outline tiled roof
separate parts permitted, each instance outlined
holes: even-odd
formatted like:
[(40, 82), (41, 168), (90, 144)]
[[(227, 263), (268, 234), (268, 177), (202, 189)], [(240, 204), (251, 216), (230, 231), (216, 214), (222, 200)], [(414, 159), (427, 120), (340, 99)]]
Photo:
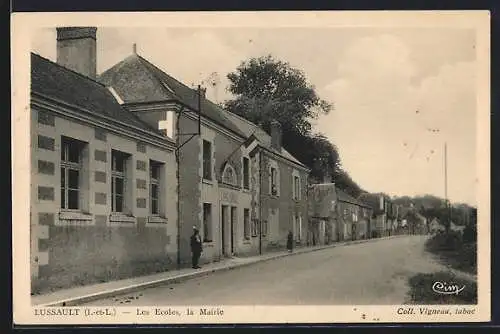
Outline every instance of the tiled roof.
[(247, 137), (254, 136), (259, 141), (262, 146), (271, 151), (295, 163), (307, 168), (304, 164), (303, 164), (281, 146), (280, 152), (271, 146), (271, 136), (267, 133), (261, 128), (253, 123), (235, 114), (227, 111), (226, 110), (222, 110), (225, 116), (229, 118)]
[(370, 208), (372, 207), (362, 201), (356, 199), (338, 188), (336, 188), (337, 196), (338, 200), (340, 201), (349, 203), (357, 205), (363, 207)]
[[(112, 86), (125, 103), (136, 103), (155, 102), (171, 100), (176, 100), (186, 105), (193, 110), (198, 110), (198, 94), (197, 90), (190, 88), (174, 78), (167, 74), (147, 60), (137, 54), (133, 54), (104, 72), (99, 76), (98, 80), (108, 86)], [(240, 136), (245, 137), (244, 133), (224, 116), (221, 108), (207, 99), (202, 97), (201, 102), (201, 114), (209, 119)]]
[(142, 129), (150, 132), (159, 133), (140, 120), (137, 116), (121, 107), (112, 94), (105, 86), (85, 76), (57, 64), (36, 54), (31, 53), (31, 91), (84, 109)]

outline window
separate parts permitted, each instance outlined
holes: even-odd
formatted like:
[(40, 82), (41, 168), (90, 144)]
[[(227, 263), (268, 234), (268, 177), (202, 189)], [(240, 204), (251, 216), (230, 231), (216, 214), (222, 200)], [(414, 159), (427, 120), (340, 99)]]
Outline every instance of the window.
[(81, 181), (82, 171), (82, 154), (84, 146), (84, 143), (67, 137), (62, 137), (61, 140), (61, 208), (68, 210), (80, 210), (81, 208), (80, 198), (82, 189)]
[(258, 234), (258, 221), (257, 219), (253, 219), (252, 222), (252, 232), (251, 230), (252, 237), (256, 237)]
[(212, 151), (211, 142), (204, 140), (203, 141), (203, 178), (209, 180), (213, 179), (212, 178)]
[(344, 220), (346, 220), (348, 218), (349, 212), (348, 208), (345, 208), (344, 211)]
[(244, 237), (245, 239), (249, 239), (250, 235), (250, 210), (246, 208), (244, 210), (243, 224), (244, 222)]
[(263, 221), (262, 222), (262, 227), (261, 225), (262, 230), (261, 232), (262, 236), (266, 236), (268, 231), (268, 222), (269, 221), (265, 220)]
[(150, 215), (160, 215), (161, 210), (160, 209), (161, 185), (161, 177), (162, 163), (154, 161), (150, 161)]
[(212, 206), (210, 203), (204, 203), (203, 206), (203, 241), (206, 242), (211, 242), (212, 240), (212, 216), (211, 212)]
[(222, 179), (223, 183), (232, 185), (237, 186), (237, 177), (233, 167), (231, 165), (227, 164), (223, 172), (223, 174)]
[(271, 181), (271, 195), (276, 196), (278, 195), (277, 180), (277, 169), (273, 167), (272, 166), (270, 171)]
[(300, 180), (299, 176), (294, 176), (293, 185), (293, 198), (296, 200), (300, 200)]
[(250, 177), (249, 172), (250, 174), (249, 167), (249, 159), (245, 157), (243, 159), (243, 188), (245, 189), (249, 189), (250, 185), (249, 186), (250, 181)]
[(302, 230), (302, 222), (301, 217), (300, 215), (296, 215), (294, 221), (295, 219), (295, 225), (296, 223), (295, 230), (295, 237), (296, 241), (300, 241), (301, 240)]
[(126, 204), (125, 198), (126, 190), (126, 186), (127, 161), (130, 156), (127, 154), (119, 151), (113, 150), (112, 153), (112, 181), (111, 185), (112, 203), (112, 212), (121, 213), (125, 212)]

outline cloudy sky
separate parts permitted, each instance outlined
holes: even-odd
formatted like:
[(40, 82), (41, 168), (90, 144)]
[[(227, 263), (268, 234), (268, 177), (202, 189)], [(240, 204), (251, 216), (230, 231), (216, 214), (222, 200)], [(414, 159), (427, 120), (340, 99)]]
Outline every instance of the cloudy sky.
[[(392, 195), (433, 194), (444, 198), (444, 142), (448, 149), (448, 195), (452, 201), (476, 204), (476, 58), (474, 30), (443, 28), (335, 28), (275, 28), (271, 29), (245, 28), (230, 29), (224, 28), (203, 29), (185, 28), (124, 29), (104, 28), (98, 29), (98, 72), (100, 73), (132, 53), (132, 43), (137, 43), (138, 53), (187, 85), (193, 85), (216, 80), (216, 89), (208, 88), (207, 96), (218, 103), (228, 98), (226, 75), (248, 58), (270, 54), (302, 70), (324, 99), (334, 103), (336, 110), (314, 121), (316, 131), (324, 133), (339, 149), (343, 166), (357, 183), (367, 191), (376, 192), (382, 191)], [(44, 29), (34, 36), (32, 47), (33, 51), (52, 60), (56, 57), (55, 29)]]

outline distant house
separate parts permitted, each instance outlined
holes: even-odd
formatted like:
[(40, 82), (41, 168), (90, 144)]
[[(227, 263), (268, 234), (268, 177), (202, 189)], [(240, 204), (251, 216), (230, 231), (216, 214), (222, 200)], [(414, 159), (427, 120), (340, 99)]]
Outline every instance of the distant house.
[(393, 214), (392, 203), (389, 197), (386, 195), (378, 193), (364, 193), (359, 196), (358, 200), (369, 205), (372, 209), (372, 219), (373, 223), (370, 228), (370, 234), (373, 236), (382, 236), (389, 235), (392, 231), (395, 219), (395, 215)]
[(309, 226), (312, 244), (327, 244), (334, 241), (363, 239), (369, 237), (371, 228), (371, 219), (373, 210), (370, 205), (356, 199), (336, 187), (334, 183), (312, 184), (309, 189), (309, 213), (310, 219)]
[(308, 214), (309, 218), (308, 223), (308, 243), (313, 245), (316, 244), (327, 244), (338, 240), (337, 211), (336, 213), (337, 197), (334, 183), (323, 183), (321, 184), (313, 184), (308, 187)]
[(364, 239), (370, 237), (371, 225), (371, 219), (373, 208), (369, 205), (351, 196), (337, 188), (336, 190), (338, 199), (337, 206), (338, 220), (343, 230), (339, 230), (339, 235), (341, 240), (353, 240)]
[(457, 225), (453, 222), (450, 222), (450, 231), (459, 232), (459, 233), (463, 233), (464, 230), (466, 226), (464, 225)]
[(440, 223), (439, 219), (435, 218), (433, 218), (429, 224), (429, 233), (432, 234), (436, 234), (440, 232), (444, 232), (446, 229), (444, 225)]
[(421, 214), (413, 207), (403, 209), (402, 221), (406, 222), (407, 227), (409, 234), (427, 234), (429, 230), (428, 229), (427, 218)]

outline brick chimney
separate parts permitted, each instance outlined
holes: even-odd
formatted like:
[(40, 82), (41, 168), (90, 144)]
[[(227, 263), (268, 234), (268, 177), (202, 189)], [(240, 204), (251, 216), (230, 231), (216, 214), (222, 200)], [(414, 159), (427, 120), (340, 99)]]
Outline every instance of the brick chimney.
[(95, 80), (96, 78), (96, 34), (97, 28), (93, 27), (61, 27), (56, 29), (57, 31), (57, 63), (65, 67)]
[(271, 147), (277, 150), (281, 150), (282, 144), (282, 132), (281, 125), (278, 121), (274, 120), (275, 121), (272, 121), (270, 125), (271, 133)]

